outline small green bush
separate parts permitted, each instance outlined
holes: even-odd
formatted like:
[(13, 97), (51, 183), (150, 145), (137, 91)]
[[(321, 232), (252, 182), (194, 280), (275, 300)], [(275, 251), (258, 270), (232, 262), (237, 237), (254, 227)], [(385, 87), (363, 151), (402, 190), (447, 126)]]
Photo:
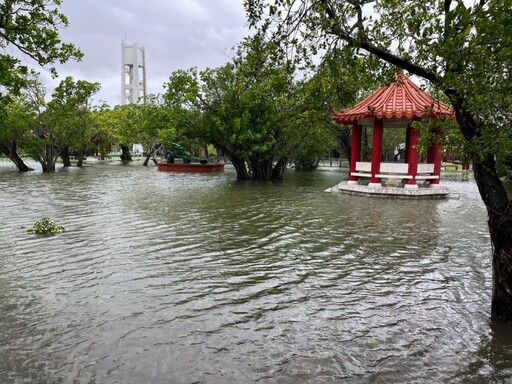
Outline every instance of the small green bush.
[(40, 221), (36, 221), (32, 228), (27, 230), (28, 233), (37, 234), (47, 235), (51, 235), (64, 232), (64, 227), (58, 225), (51, 219), (46, 217)]

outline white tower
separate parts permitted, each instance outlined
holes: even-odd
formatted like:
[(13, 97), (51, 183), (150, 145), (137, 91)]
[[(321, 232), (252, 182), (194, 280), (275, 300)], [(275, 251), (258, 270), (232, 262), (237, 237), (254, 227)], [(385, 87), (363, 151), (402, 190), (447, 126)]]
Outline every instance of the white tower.
[(141, 97), (145, 100), (146, 96), (146, 76), (145, 55), (145, 51), (144, 47), (139, 47), (136, 42), (128, 46), (123, 39), (121, 49), (121, 60), (122, 64), (121, 83), (121, 105), (128, 103), (137, 103)]

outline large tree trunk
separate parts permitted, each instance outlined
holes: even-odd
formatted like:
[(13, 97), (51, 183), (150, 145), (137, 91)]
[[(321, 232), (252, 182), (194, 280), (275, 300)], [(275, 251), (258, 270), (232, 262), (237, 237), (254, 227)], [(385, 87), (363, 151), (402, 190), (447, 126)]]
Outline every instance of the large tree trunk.
[(62, 149), (61, 156), (63, 162), (63, 166), (66, 167), (71, 167), (72, 165), (70, 160), (69, 149), (69, 148), (66, 144)]
[(228, 155), (229, 159), (230, 158), (231, 162), (235, 168), (238, 180), (247, 180), (249, 179), (249, 175), (246, 164), (245, 160), (241, 158), (237, 157), (232, 157)]
[(51, 144), (45, 144), (45, 148), (43, 152), (43, 157), (38, 157), (38, 161), (40, 162), (42, 169), (43, 173), (52, 172), (54, 172), (56, 168), (55, 163), (57, 158), (59, 154)]
[(2, 153), (10, 159), (16, 166), (19, 172), (23, 172), (32, 171), (33, 169), (29, 167), (25, 163), (18, 154), (17, 151), (17, 146), (16, 141), (13, 140), (13, 141), (10, 146), (7, 146), (3, 144), (0, 144), (0, 153)]
[(239, 180), (247, 180), (249, 179), (249, 175), (246, 164), (245, 160), (232, 154), (231, 152), (224, 147), (220, 147), (220, 148), (230, 160), (236, 171), (238, 181)]
[(258, 160), (260, 159), (252, 159), (251, 162), (252, 180), (259, 180), (266, 181), (271, 180), (272, 176), (272, 159)]
[(128, 161), (132, 161), (132, 159), (128, 146), (124, 145), (121, 145), (121, 147), (122, 153), (120, 157), (121, 161), (125, 162)]
[(42, 168), (42, 172), (44, 173), (55, 172), (56, 168), (55, 166), (55, 162), (50, 162), (42, 161), (44, 162), (40, 162)]
[(84, 158), (85, 156), (85, 152), (87, 151), (83, 150), (80, 150), (79, 152), (79, 156), (77, 164), (77, 167), (82, 167), (83, 165)]
[(143, 166), (148, 166), (149, 160), (151, 159), (156, 166), (158, 163), (154, 154), (148, 153), (143, 164)]
[(491, 313), (493, 317), (501, 319), (512, 319), (512, 211), (509, 199), (495, 168), (495, 162), (493, 156), (488, 156), (487, 158), (474, 162), (473, 168), (475, 177), (479, 190), (488, 212), (488, 223), (490, 236), (492, 245), (493, 261), (493, 283)]
[[(491, 314), (494, 318), (510, 320), (512, 316), (512, 208), (506, 191), (496, 169), (496, 162), (492, 153), (484, 156), (476, 151), (471, 154), (474, 160), (473, 165), (474, 176), (482, 199), (487, 209), (489, 232), (492, 245), (493, 267), (493, 282)], [(462, 98), (453, 93), (447, 92), (448, 95), (455, 96), (452, 100), (460, 130), (467, 141), (478, 140), (480, 136), (477, 124), (471, 113), (464, 111)]]
[(148, 166), (149, 161), (151, 157), (151, 152), (148, 152), (143, 163), (143, 166)]
[(282, 158), (278, 160), (278, 161), (274, 166), (273, 170), (272, 171), (272, 180), (282, 180), (283, 178), (284, 173), (286, 169), (287, 162), (288, 162), (286, 158)]
[(156, 165), (157, 163), (157, 162), (155, 158), (156, 146), (157, 145), (153, 145), (149, 151), (148, 151), (144, 161), (143, 164), (143, 166), (148, 166), (149, 161), (151, 157), (153, 157), (153, 161)]

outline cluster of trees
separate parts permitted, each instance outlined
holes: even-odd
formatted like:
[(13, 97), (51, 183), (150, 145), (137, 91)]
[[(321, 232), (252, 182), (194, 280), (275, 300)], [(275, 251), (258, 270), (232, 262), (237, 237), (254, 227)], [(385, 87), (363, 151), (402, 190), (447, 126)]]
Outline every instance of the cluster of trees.
[(55, 162), (58, 156), (62, 156), (65, 161), (69, 163), (69, 147), (77, 147), (82, 153), (89, 140), (87, 136), (91, 122), (89, 103), (90, 97), (99, 90), (99, 84), (82, 81), (75, 81), (69, 77), (62, 81), (53, 93), (52, 98), (49, 102), (45, 102), (45, 89), (36, 77), (28, 78), (24, 89), (17, 95), (9, 95), (9, 101), (4, 109), (1, 121), (0, 148), (1, 152), (7, 155), (17, 165), (20, 170), (28, 170), (28, 167), (19, 156), (18, 150), (22, 151), (38, 161), (45, 172), (55, 171)]
[[(129, 149), (132, 143), (142, 143), (147, 150), (146, 166), (150, 157), (161, 145), (167, 146), (174, 140), (198, 155), (207, 155), (212, 148), (228, 157), (235, 168), (239, 179), (271, 180), (282, 178), (286, 166), (292, 163), (298, 169), (314, 169), (324, 155), (332, 148), (340, 146), (350, 153), (349, 130), (335, 126), (330, 119), (332, 105), (349, 105), (354, 103), (364, 90), (374, 85), (363, 69), (363, 61), (340, 51), (326, 57), (319, 69), (307, 77), (305, 70), (299, 71), (297, 62), (288, 57), (288, 52), (265, 38), (265, 33), (261, 32), (242, 41), (235, 51), (232, 60), (223, 66), (198, 72), (195, 68), (177, 71), (171, 74), (162, 96), (149, 95), (142, 103), (110, 107), (106, 104), (92, 105), (92, 98), (100, 90), (100, 84), (65, 78), (54, 91), (49, 101), (44, 87), (34, 73), (24, 69), (18, 77), (18, 86), (7, 88), (0, 114), (0, 152), (10, 158), (22, 172), (30, 169), (22, 160), (20, 153), (26, 154), (40, 163), (43, 172), (54, 172), (57, 159), (61, 158), (65, 166), (71, 166), (70, 154), (77, 156), (79, 167), (87, 149), (94, 148), (103, 158), (108, 148), (117, 147), (122, 150), (121, 160), (131, 160)], [(60, 60), (67, 60), (71, 55), (60, 52)], [(21, 50), (29, 52), (36, 47), (27, 46)], [(34, 33), (27, 28), (26, 34), (31, 37)], [(73, 47), (74, 57), (79, 57), (78, 51)], [(57, 20), (46, 20), (49, 25)], [(13, 8), (14, 14), (21, 12)], [(20, 43), (10, 42), (18, 47)]]
[[(158, 97), (150, 97), (145, 104), (110, 108), (106, 105), (92, 105), (92, 97), (100, 90), (100, 84), (74, 79), (69, 77), (60, 82), (48, 102), (45, 88), (38, 78), (36, 73), (25, 65), (16, 57), (4, 50), (0, 55), (0, 153), (12, 160), (21, 172), (31, 170), (21, 158), (20, 153), (26, 154), (39, 162), (44, 172), (54, 171), (57, 158), (61, 156), (65, 166), (70, 165), (70, 152), (78, 154), (80, 166), (85, 149), (94, 146), (104, 155), (108, 147), (115, 144), (123, 148), (123, 159), (129, 159), (128, 145), (133, 142), (141, 142), (147, 145), (156, 141), (157, 133), (172, 141), (174, 131), (167, 125), (167, 115)], [(59, 11), (62, 0), (5, 0), (0, 3), (0, 45), (4, 48), (13, 48), (50, 72), (54, 76), (58, 75), (52, 63), (64, 63), (71, 59), (80, 60), (83, 55), (73, 44), (62, 42), (58, 30), (69, 25), (66, 16)]]
[[(2, 48), (9, 47), (15, 47), (40, 65), (49, 69), (52, 74), (56, 76), (56, 71), (50, 65), (56, 61), (63, 63), (71, 59), (81, 59), (82, 53), (72, 44), (61, 42), (58, 31), (59, 26), (68, 26), (67, 18), (59, 12), (60, 0), (51, 1), (41, 0), (27, 0), (23, 1), (11, 0), (5, 0), (0, 5), (0, 41)], [(0, 55), (0, 120), (4, 126), (0, 132), (0, 151), (16, 162), (18, 166), (20, 160), (17, 156), (17, 143), (12, 141), (13, 133), (20, 133), (24, 128), (16, 127), (17, 132), (5, 132), (9, 130), (5, 126), (12, 125), (10, 121), (16, 113), (12, 98), (20, 94), (21, 90), (29, 86), (29, 68), (22, 64), (20, 60), (3, 51)], [(8, 111), (13, 112), (7, 117)], [(20, 169), (25, 170), (22, 165)]]
[(24, 153), (39, 162), (44, 173), (54, 171), (57, 158), (62, 158), (64, 166), (71, 166), (70, 155), (74, 155), (78, 160), (77, 166), (81, 166), (86, 150), (92, 150), (104, 158), (110, 148), (114, 145), (122, 149), (122, 160), (131, 160), (129, 148), (133, 142), (142, 143), (149, 148), (160, 142), (159, 135), (164, 136), (164, 140), (173, 140), (174, 130), (169, 127), (169, 118), (166, 109), (157, 97), (150, 96), (146, 103), (111, 107), (105, 104), (92, 105), (92, 97), (100, 90), (100, 84), (68, 77), (61, 81), (47, 102), (46, 89), (36, 76), (32, 76), (17, 94), (7, 94), (7, 99), (0, 118), (0, 152), (9, 157), (17, 166), (20, 171), (30, 170), (19, 154)]
[(0, 152), (9, 157), (22, 172), (30, 169), (20, 156), (21, 152), (40, 162), (43, 172), (54, 172), (57, 159), (61, 158), (65, 166), (71, 166), (70, 155), (77, 157), (79, 167), (87, 150), (93, 149), (103, 157), (112, 146), (121, 148), (121, 160), (131, 160), (130, 149), (132, 143), (141, 143), (148, 151), (144, 165), (160, 145), (167, 146), (175, 140), (188, 148), (206, 155), (213, 148), (227, 156), (236, 169), (238, 178), (262, 180), (281, 179), (287, 164), (292, 163), (299, 169), (313, 169), (329, 149), (342, 145), (349, 154), (350, 148), (348, 129), (340, 129), (329, 120), (333, 102), (353, 104), (362, 89), (354, 80), (364, 78), (361, 65), (357, 61), (345, 74), (335, 58), (326, 60), (322, 69), (311, 78), (298, 80), (294, 64), (286, 61), (282, 51), (257, 35), (245, 40), (237, 50), (235, 58), (224, 66), (199, 72), (194, 68), (177, 71), (171, 74), (162, 97), (149, 95), (143, 103), (110, 107), (106, 104), (92, 105), (92, 98), (100, 90), (100, 84), (66, 77), (55, 89), (48, 100), (45, 88), (36, 75), (32, 74), (24, 79), (25, 85), (15, 92), (8, 93), (0, 118)]

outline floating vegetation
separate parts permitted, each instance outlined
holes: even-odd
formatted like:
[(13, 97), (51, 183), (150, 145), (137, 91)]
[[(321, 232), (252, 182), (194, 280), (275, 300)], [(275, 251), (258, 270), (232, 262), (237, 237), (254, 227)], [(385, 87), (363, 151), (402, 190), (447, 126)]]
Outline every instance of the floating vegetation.
[(64, 232), (64, 227), (58, 225), (51, 219), (46, 217), (40, 221), (36, 221), (32, 228), (27, 230), (28, 233), (46, 235), (51, 235)]

